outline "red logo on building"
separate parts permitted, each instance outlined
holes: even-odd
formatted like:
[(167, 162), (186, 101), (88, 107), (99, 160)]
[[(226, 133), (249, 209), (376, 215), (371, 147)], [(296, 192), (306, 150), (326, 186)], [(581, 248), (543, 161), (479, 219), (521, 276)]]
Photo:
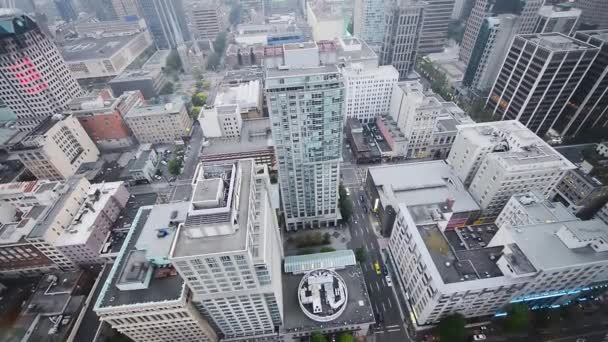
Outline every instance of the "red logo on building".
[(21, 61), (14, 64), (8, 68), (11, 72), (15, 72), (14, 75), (24, 89), (28, 94), (37, 94), (44, 90), (49, 88), (46, 82), (45, 82), (35, 66), (28, 57), (24, 57)]

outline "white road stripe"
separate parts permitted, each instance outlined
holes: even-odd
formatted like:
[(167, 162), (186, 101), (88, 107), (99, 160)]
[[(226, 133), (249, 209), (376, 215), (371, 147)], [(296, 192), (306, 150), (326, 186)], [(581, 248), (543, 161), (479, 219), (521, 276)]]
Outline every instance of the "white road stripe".
[(392, 330), (387, 330), (387, 333), (393, 332), (397, 332), (401, 330), (399, 329), (390, 329)]
[(378, 292), (380, 291), (379, 284), (376, 282), (375, 282)]
[(385, 327), (386, 329), (397, 328), (400, 326), (398, 325), (390, 325), (392, 326), (387, 326)]
[(392, 308), (392, 302), (389, 296), (388, 299), (388, 303), (390, 308)]
[(382, 303), (383, 311), (386, 312), (386, 308), (384, 302)]

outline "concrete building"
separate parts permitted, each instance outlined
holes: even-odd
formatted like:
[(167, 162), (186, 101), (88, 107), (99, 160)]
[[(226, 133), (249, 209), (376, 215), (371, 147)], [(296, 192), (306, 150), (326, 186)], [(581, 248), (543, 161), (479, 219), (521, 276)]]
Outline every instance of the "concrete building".
[[(284, 211), (288, 230), (335, 225), (339, 217), (338, 208), (338, 192), (342, 137), (344, 86), (342, 77), (336, 65), (319, 66), (319, 51), (315, 43), (303, 47), (299, 45), (291, 46), (285, 45), (285, 67), (267, 69), (265, 81), (265, 89), (279, 171), (279, 182), (282, 195)], [(285, 84), (291, 85), (286, 89)]]
[(606, 23), (605, 19), (608, 14), (608, 4), (601, 0), (579, 0), (575, 2), (575, 6), (581, 9), (580, 26), (581, 29), (589, 30), (590, 29), (608, 29), (608, 23)]
[(424, 10), (422, 29), (420, 35), (420, 41), (418, 47), (418, 55), (421, 56), (431, 53), (439, 52), (443, 51), (448, 39), (448, 26), (450, 23), (453, 10), (455, 4), (455, 0), (424, 0), (427, 4)]
[(144, 99), (149, 99), (159, 96), (162, 92), (168, 81), (160, 69), (144, 69), (140, 70), (128, 70), (111, 80), (108, 84), (110, 87), (114, 96), (118, 97), (124, 94), (125, 92), (140, 91)]
[(112, 0), (113, 7), (116, 14), (119, 19), (123, 19), (126, 17), (139, 17), (140, 15), (139, 10), (137, 6), (137, 0)]
[[(501, 120), (517, 120), (521, 122), (536, 134), (542, 137), (553, 127), (563, 113), (563, 109), (592, 64), (599, 51), (597, 47), (559, 33), (548, 33), (544, 34), (519, 35), (515, 37), (493, 86), (487, 101), (486, 107), (493, 112), (495, 118)], [(572, 63), (563, 63), (564, 59)], [(539, 67), (530, 67), (531, 63)], [(548, 67), (557, 64), (557, 67)]]
[(282, 245), (278, 225), (274, 210), (270, 204), (270, 183), (266, 167), (255, 164), (253, 160), (249, 159), (229, 164), (212, 166), (198, 166), (193, 179), (193, 193), (191, 201), (187, 205), (188, 215), (184, 223), (178, 227), (170, 252), (170, 260), (192, 291), (192, 302), (224, 339), (267, 337), (274, 336), (284, 317), (281, 273)]
[(56, 8), (59, 15), (63, 21), (67, 22), (71, 22), (77, 20), (77, 13), (74, 5), (72, 0), (53, 0)]
[(276, 169), (276, 162), (272, 137), (270, 120), (269, 118), (243, 119), (239, 135), (232, 138), (223, 137), (208, 139), (205, 141), (200, 157), (201, 162), (205, 165), (224, 164), (229, 161), (251, 158), (255, 160), (256, 164), (267, 166), (270, 171)]
[(608, 203), (606, 203), (596, 214), (594, 217), (594, 218), (602, 220), (604, 223), (608, 224)]
[(459, 126), (457, 136), (447, 160), (459, 178), (469, 189), (472, 196), (479, 204), (482, 209), (482, 217), (489, 218), (497, 216), (512, 195), (518, 193), (536, 190), (546, 198), (568, 170), (575, 169), (574, 165), (518, 121), (507, 121), (484, 123)]
[(72, 100), (68, 105), (67, 113), (77, 118), (84, 129), (100, 150), (109, 150), (131, 146), (135, 142), (124, 120), (126, 113), (133, 108), (141, 105), (143, 98), (139, 91), (130, 92), (126, 92), (115, 98), (111, 97), (108, 91), (104, 90), (90, 96), (80, 97)]
[(520, 17), (513, 14), (503, 14), (496, 17), (491, 17), (485, 18), (482, 24), (463, 78), (463, 85), (483, 96), (489, 92), (500, 70), (505, 57), (520, 25)]
[(139, 148), (135, 157), (127, 164), (125, 178), (136, 183), (143, 181), (147, 181), (149, 183), (153, 183), (153, 178), (156, 174), (159, 161), (158, 155), (155, 149), (149, 144), (143, 144)]
[(192, 121), (188, 114), (185, 103), (180, 98), (176, 97), (166, 104), (148, 105), (133, 108), (125, 115), (124, 119), (134, 135), (140, 143), (173, 143), (177, 140), (180, 140), (191, 133)]
[[(391, 65), (380, 66), (361, 63), (351, 63), (340, 69), (344, 79), (345, 93), (345, 98), (344, 102), (345, 110), (345, 115), (344, 119), (355, 118), (364, 123), (371, 123), (379, 116), (388, 112), (392, 91), (399, 77), (398, 71)], [(364, 49), (365, 42), (356, 39), (352, 39), (359, 43), (350, 44), (345, 48), (356, 49)]]
[(192, 291), (169, 262), (169, 257), (171, 246), (177, 225), (185, 221), (188, 203), (183, 202), (141, 207), (134, 219), (121, 251), (115, 261), (94, 305), (93, 309), (100, 319), (135, 342), (162, 342), (166, 341), (187, 342), (193, 341), (212, 342), (218, 341), (218, 337), (214, 330), (198, 311), (192, 299)]
[(341, 2), (335, 2), (324, 0), (312, 0), (310, 1), (306, 1), (306, 16), (308, 24), (312, 29), (312, 36), (314, 41), (330, 40), (334, 40), (343, 36), (345, 27), (343, 10)]
[[(408, 140), (405, 134), (394, 119), (389, 115), (383, 115), (376, 118), (375, 125), (381, 136), (374, 136), (375, 142), (380, 150), (381, 152), (381, 156), (389, 160), (393, 158), (402, 159), (407, 154)], [(389, 148), (385, 148), (387, 144)]]
[(157, 49), (176, 49), (181, 42), (190, 40), (190, 35), (182, 2), (182, 0), (137, 0), (139, 5), (140, 12), (146, 23), (147, 28), (151, 35)]
[(353, 22), (354, 36), (359, 37), (370, 46), (371, 49), (378, 54), (381, 52), (384, 36), (385, 25), (384, 20), (386, 2), (382, 0), (355, 0)]
[[(472, 223), (479, 215), (479, 206), (471, 196), (457, 176), (445, 161), (430, 161), (416, 163), (398, 164), (385, 166), (369, 167), (367, 175), (365, 189), (371, 201), (371, 210), (379, 215), (383, 236), (391, 236), (400, 205), (413, 206), (430, 206), (442, 212), (450, 212), (445, 227), (452, 229)], [(423, 210), (418, 214), (436, 216), (432, 210), (427, 211)]]
[(4, 47), (0, 55), (0, 98), (14, 113), (17, 117), (17, 125), (20, 130), (32, 130), (41, 122), (48, 117), (55, 114), (60, 114), (71, 99), (82, 95), (82, 91), (74, 78), (70, 73), (61, 55), (55, 45), (39, 29), (38, 25), (28, 16), (15, 9), (0, 9), (0, 22), (5, 32), (0, 39), (0, 44)]
[(99, 158), (100, 152), (77, 119), (72, 116), (57, 115), (48, 118), (22, 138), (20, 142), (11, 147), (11, 153), (15, 154), (23, 164), (33, 175), (39, 179), (62, 180), (74, 175), (83, 163), (94, 162)]
[(529, 192), (513, 195), (509, 200), (497, 218), (495, 223), (499, 228), (508, 227), (526, 226), (529, 225), (578, 220), (563, 204), (549, 201), (541, 194), (535, 191), (529, 191)]
[(66, 227), (64, 232), (54, 243), (55, 247), (76, 264), (81, 265), (103, 264), (107, 260), (99, 256), (112, 226), (125, 206), (130, 195), (122, 182), (107, 182), (98, 184), (92, 184), (87, 193), (84, 202), (76, 213), (73, 219)]
[(114, 37), (122, 35), (130, 35), (145, 31), (145, 23), (143, 20), (135, 21), (130, 21), (114, 20), (112, 21), (105, 21), (101, 22), (97, 21), (91, 22), (78, 22), (74, 24), (74, 29), (78, 35), (78, 37)]
[(443, 102), (441, 111), (438, 116), (432, 134), (432, 138), (429, 147), (427, 147), (428, 152), (428, 156), (434, 159), (447, 159), (447, 158), (458, 133), (457, 125), (473, 124), (474, 122), (464, 111), (453, 102)]
[(194, 39), (198, 41), (213, 41), (223, 28), (222, 16), (220, 12), (220, 6), (214, 1), (208, 1), (206, 2), (202, 2), (188, 7), (188, 11), (192, 24)]
[(379, 163), (382, 159), (382, 155), (379, 148), (375, 146), (372, 139), (370, 139), (370, 135), (358, 120), (354, 118), (350, 118), (346, 120), (345, 134), (356, 163)]
[(526, 34), (533, 33), (538, 19), (538, 12), (545, 0), (526, 0), (519, 5), (515, 5), (509, 1), (481, 0), (477, 0), (471, 3), (473, 6), (467, 20), (464, 34), (459, 51), (459, 58), (466, 66), (469, 62), (479, 35), (481, 27), (485, 19), (489, 17), (494, 17), (503, 14), (513, 14), (520, 17), (519, 26), (516, 30), (516, 34)]
[(58, 195), (51, 191), (58, 183), (53, 181), (45, 180), (18, 182), (5, 183), (0, 185), (0, 213), (1, 219), (0, 224), (6, 224), (18, 221), (18, 219), (31, 210), (34, 206), (41, 205), (50, 205), (56, 199)]
[(565, 4), (559, 4), (550, 6), (548, 5), (541, 7), (538, 13), (539, 18), (535, 28), (534, 33), (543, 33), (558, 32), (567, 35), (571, 35), (578, 23), (579, 18), (581, 14), (581, 10)]
[(584, 76), (574, 93), (564, 108), (559, 120), (556, 124), (556, 130), (564, 136), (574, 136), (584, 132), (590, 128), (599, 127), (605, 127), (608, 123), (608, 98), (606, 94), (608, 87), (608, 29), (597, 31), (579, 31), (574, 34), (574, 38), (583, 41), (600, 49), (599, 53)]
[(380, 58), (380, 64), (385, 65), (392, 65), (399, 71), (399, 80), (407, 79), (414, 69), (416, 61), (425, 13), (426, 2), (416, 0), (412, 1), (404, 0), (399, 0), (390, 4), (385, 13), (384, 29), (384, 36)]
[(84, 37), (66, 41), (61, 48), (61, 53), (73, 77), (79, 80), (107, 80), (121, 73), (144, 51), (152, 44), (151, 38), (147, 32), (139, 32), (131, 35), (124, 35), (112, 37)]

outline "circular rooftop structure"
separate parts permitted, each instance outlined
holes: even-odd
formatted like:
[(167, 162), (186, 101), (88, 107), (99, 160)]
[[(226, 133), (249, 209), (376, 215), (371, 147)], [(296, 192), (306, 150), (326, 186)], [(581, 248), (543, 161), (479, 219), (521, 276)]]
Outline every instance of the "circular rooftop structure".
[(300, 307), (307, 317), (318, 322), (329, 322), (339, 317), (345, 311), (348, 298), (348, 293), (346, 284), (341, 276), (332, 270), (322, 269), (314, 270), (304, 275), (298, 287), (298, 300)]

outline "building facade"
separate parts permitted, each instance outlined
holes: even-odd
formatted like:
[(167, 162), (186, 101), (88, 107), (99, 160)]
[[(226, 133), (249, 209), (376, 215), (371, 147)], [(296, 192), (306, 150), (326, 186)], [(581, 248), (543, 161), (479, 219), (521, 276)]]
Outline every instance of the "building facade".
[(158, 49), (175, 49), (181, 41), (188, 41), (190, 36), (183, 7), (182, 0), (137, 0), (139, 5), (140, 12), (146, 23), (148, 29), (153, 39), (155, 44)]
[(442, 52), (448, 40), (448, 28), (455, 3), (455, 0), (424, 0), (427, 4), (425, 9), (418, 49), (418, 55), (421, 56), (437, 52)]
[(538, 21), (534, 30), (534, 33), (543, 33), (558, 32), (569, 36), (577, 26), (579, 18), (581, 14), (581, 10), (570, 6), (557, 4), (559, 5), (547, 6), (542, 6), (538, 13)]
[(147, 105), (133, 108), (126, 113), (125, 120), (131, 131), (140, 143), (173, 143), (191, 134), (192, 120), (188, 114), (185, 103), (181, 99), (175, 98), (170, 102), (165, 104), (151, 105)]
[(3, 47), (0, 53), (0, 98), (17, 116), (17, 125), (20, 130), (30, 130), (46, 118), (54, 114), (60, 114), (70, 100), (75, 97), (82, 95), (82, 90), (69, 71), (55, 44), (48, 39), (32, 19), (17, 10), (4, 10), (0, 15), (0, 21), (5, 29), (0, 38), (0, 43)]
[(355, 0), (353, 20), (353, 24), (354, 36), (361, 38), (364, 41), (378, 54), (381, 52), (384, 36), (384, 18), (386, 2), (385, 1), (379, 0)]
[(405, 80), (414, 69), (416, 61), (425, 13), (426, 3), (421, 1), (412, 1), (400, 0), (393, 3), (386, 9), (384, 23), (384, 36), (380, 58), (380, 64), (385, 65), (393, 65), (399, 73), (399, 80)]
[(580, 8), (582, 12), (580, 19), (580, 28), (585, 29), (608, 29), (608, 23), (606, 23), (605, 19), (608, 14), (608, 4), (601, 0), (580, 0), (575, 3), (576, 7)]
[(338, 219), (338, 190), (341, 154), (344, 92), (343, 79), (336, 66), (320, 66), (313, 60), (313, 66), (305, 68), (283, 69), (268, 69), (266, 76), (265, 87), (268, 109), (272, 124), (272, 131), (279, 172), (279, 182), (282, 195), (284, 211), (288, 230), (335, 225)]
[(112, 4), (115, 12), (118, 18), (122, 19), (126, 17), (139, 17), (140, 15), (137, 5), (137, 0), (112, 0)]
[(490, 93), (486, 106), (498, 120), (517, 120), (521, 122), (536, 134), (542, 137), (554, 126), (562, 114), (563, 109), (589, 69), (599, 51), (597, 47), (559, 33), (547, 33), (544, 34), (519, 35), (514, 39)]
[(188, 11), (191, 18), (193, 29), (194, 39), (199, 41), (202, 40), (208, 40), (213, 41), (217, 36), (223, 27), (222, 18), (219, 5), (212, 2), (200, 3), (190, 7)]

